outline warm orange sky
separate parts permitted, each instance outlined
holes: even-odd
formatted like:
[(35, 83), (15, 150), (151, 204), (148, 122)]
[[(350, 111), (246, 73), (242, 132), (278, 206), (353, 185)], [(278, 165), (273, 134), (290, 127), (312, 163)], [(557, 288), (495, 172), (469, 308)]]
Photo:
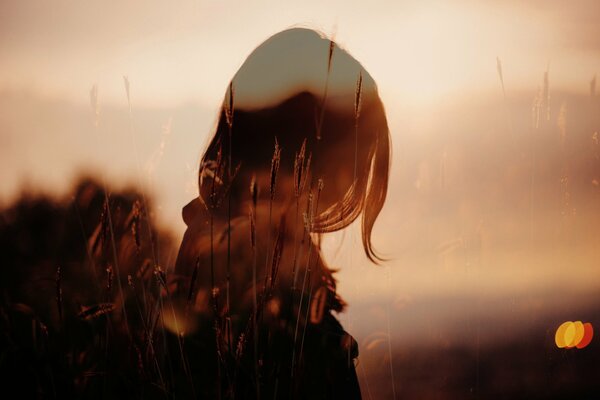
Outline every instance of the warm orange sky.
[[(407, 226), (402, 181), (418, 192), (410, 208), (427, 197), (428, 176), (437, 173), (441, 157), (451, 160), (480, 142), (466, 140), (440, 149), (450, 122), (462, 134), (506, 134), (506, 117), (495, 58), (501, 58), (508, 100), (512, 111), (515, 134), (528, 133), (531, 103), (542, 82), (543, 73), (549, 66), (553, 105), (552, 123), (554, 128), (562, 101), (558, 94), (571, 93), (587, 95), (592, 77), (600, 71), (600, 4), (596, 1), (388, 1), (303, 1), (294, 6), (280, 1), (196, 1), (162, 2), (136, 0), (83, 2), (59, 0), (1, 2), (0, 14), (0, 203), (14, 196), (24, 182), (37, 188), (65, 190), (80, 167), (102, 172), (111, 182), (143, 182), (158, 196), (159, 217), (181, 235), (183, 226), (179, 216), (181, 207), (196, 194), (195, 182), (198, 159), (214, 124), (217, 110), (229, 81), (250, 52), (272, 34), (294, 25), (313, 27), (333, 36), (374, 76), (387, 109), (395, 152), (389, 201), (376, 228), (384, 251), (396, 257), (392, 292), (409, 294), (417, 288), (427, 294), (470, 292), (502, 293), (507, 287), (516, 291), (561, 284), (568, 274), (559, 262), (530, 255), (521, 259), (553, 262), (549, 272), (514, 264), (518, 256), (503, 253), (492, 259), (507, 266), (474, 273), (472, 269), (446, 265), (439, 257), (405, 251), (415, 240), (414, 231), (422, 232), (434, 249), (450, 241), (455, 251), (481, 232), (479, 221), (503, 219), (500, 214), (490, 216), (477, 208), (478, 200), (448, 211), (448, 220), (432, 222), (427, 210), (416, 211)], [(355, 261), (342, 260), (347, 266), (341, 280), (342, 292), (352, 301), (382, 293), (379, 286), (386, 269), (356, 269), (356, 264), (365, 264), (359, 253), (350, 253)], [(578, 252), (576, 282), (589, 284), (597, 274), (592, 253)], [(100, 117), (98, 130), (94, 129), (89, 93), (93, 84), (98, 84)], [(130, 77), (133, 114), (131, 126), (122, 75)], [(442, 226), (457, 228), (437, 237)], [(133, 156), (132, 133), (137, 144), (137, 157)], [(492, 234), (492, 248), (499, 251)]]
[(0, 89), (23, 89), (80, 102), (87, 102), (87, 92), (92, 83), (98, 83), (105, 102), (124, 102), (121, 75), (129, 75), (134, 84), (136, 105), (173, 105), (192, 100), (212, 108), (221, 96), (228, 81), (252, 49), (273, 33), (293, 25), (307, 25), (331, 34), (371, 71), (381, 86), (385, 100), (406, 104), (429, 102), (442, 94), (488, 90), (496, 86), (495, 64), (497, 55), (503, 60), (507, 84), (514, 89), (532, 86), (549, 62), (555, 87), (584, 90), (592, 76), (600, 67), (600, 25), (597, 20), (600, 8), (596, 1), (440, 1), (303, 1), (293, 5), (276, 1), (233, 2), (229, 1), (180, 1), (176, 2), (129, 0), (115, 2), (58, 0), (5, 2), (0, 6), (0, 55), (3, 65), (0, 71)]

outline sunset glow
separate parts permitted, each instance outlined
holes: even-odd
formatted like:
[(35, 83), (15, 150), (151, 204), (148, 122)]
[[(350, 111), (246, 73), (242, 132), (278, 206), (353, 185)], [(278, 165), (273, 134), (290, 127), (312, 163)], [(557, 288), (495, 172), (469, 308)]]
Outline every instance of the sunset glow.
[[(118, 289), (138, 294), (143, 278), (171, 293), (165, 278), (179, 279), (188, 291), (182, 304), (164, 302), (169, 312), (150, 322), (150, 310), (128, 316), (180, 338), (175, 354), (191, 343), (182, 340), (206, 327), (188, 316), (213, 313), (214, 287), (194, 291), (191, 279), (179, 277), (175, 267), (186, 230), (183, 207), (203, 199), (198, 184), (222, 165), (221, 153), (204, 163), (202, 158), (218, 129), (223, 110), (231, 135), (234, 115), (243, 115), (252, 139), (267, 131), (278, 140), (263, 147), (248, 138), (239, 151), (268, 154), (266, 166), (290, 170), (297, 181), (299, 153), (314, 169), (319, 161), (285, 141), (310, 125), (263, 122), (285, 101), (292, 99), (308, 110), (326, 109), (355, 116), (341, 122), (328, 115), (340, 138), (354, 137), (323, 156), (334, 177), (312, 186), (325, 199), (365, 173), (364, 182), (374, 182), (370, 161), (357, 168), (359, 149), (371, 157), (389, 129), (391, 154), (386, 199), (372, 230), (373, 248), (386, 260), (376, 267), (365, 255), (361, 215), (346, 228), (300, 236), (303, 244), (316, 243), (306, 254), (319, 250), (345, 305), (329, 315), (330, 293), (324, 289), (310, 294), (310, 320), (318, 323), (331, 314), (360, 348), (356, 370), (364, 399), (437, 398), (600, 398), (600, 354), (592, 326), (600, 323), (600, 2), (596, 0), (489, 0), (402, 0), (307, 0), (294, 4), (278, 1), (187, 0), (172, 2), (154, 0), (88, 1), (55, 0), (49, 1), (3, 1), (0, 5), (0, 203), (0, 226), (5, 232), (2, 253), (14, 254), (1, 265), (17, 278), (0, 289), (0, 329), (5, 309), (27, 316), (26, 336), (37, 350), (53, 332), (66, 332), (58, 322), (71, 315), (79, 328), (100, 315), (123, 332), (125, 301), (111, 301)], [(266, 197), (273, 174), (251, 175), (240, 160), (227, 174), (246, 173), (240, 193)], [(70, 361), (81, 376), (72, 379), (107, 388), (99, 366), (73, 350)], [(283, 204), (297, 206), (286, 224), (310, 227), (311, 208), (298, 206), (295, 189), (281, 195)], [(268, 44), (273, 36), (296, 27), (309, 29), (318, 41), (307, 44), (301, 40)], [(108, 225), (121, 226), (122, 248), (97, 262), (94, 257), (110, 248)], [(273, 319), (289, 310), (275, 297), (264, 304)], [(372, 125), (364, 106), (376, 98), (378, 123)], [(257, 211), (242, 203), (238, 218), (249, 223)], [(377, 138), (365, 148), (358, 146), (360, 128)], [(130, 346), (123, 354), (145, 357), (155, 350)], [(75, 281), (89, 272), (95, 285), (93, 291)], [(267, 266), (275, 257), (270, 242), (260, 265)], [(199, 250), (190, 246), (188, 264), (195, 268)], [(45, 321), (28, 300), (35, 299), (49, 316)], [(275, 240), (275, 230), (264, 226), (263, 240)], [(125, 258), (121, 283), (116, 281), (119, 258)], [(116, 221), (110, 220), (110, 197), (115, 195)], [(307, 121), (321, 126), (326, 112)], [(258, 239), (245, 230), (239, 242)], [(127, 270), (127, 265), (141, 262), (145, 268)], [(55, 244), (64, 235), (72, 246)], [(354, 160), (354, 171), (347, 172), (348, 160)], [(93, 292), (102, 308), (89, 300)], [(86, 270), (77, 270), (76, 255)], [(130, 304), (145, 304), (138, 295)]]

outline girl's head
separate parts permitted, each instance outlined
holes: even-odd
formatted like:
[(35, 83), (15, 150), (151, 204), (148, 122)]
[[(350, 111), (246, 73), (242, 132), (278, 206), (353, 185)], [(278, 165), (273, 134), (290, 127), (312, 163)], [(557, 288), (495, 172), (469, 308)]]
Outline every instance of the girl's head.
[(315, 210), (310, 229), (315, 233), (331, 232), (344, 228), (362, 214), (362, 239), (366, 254), (374, 263), (378, 258), (371, 245), (371, 231), (386, 197), (390, 157), (389, 133), (384, 109), (374, 81), (362, 65), (335, 43), (308, 29), (290, 29), (273, 36), (256, 49), (247, 59), (232, 80), (226, 92), (216, 130), (202, 158), (200, 172), (200, 196), (209, 209), (220, 208), (214, 192), (227, 191), (234, 208), (247, 204), (250, 196), (250, 183), (255, 178), (262, 198), (270, 199), (272, 186), (271, 173), (277, 147), (279, 164), (273, 202), (280, 204), (296, 204), (295, 199), (312, 192)]

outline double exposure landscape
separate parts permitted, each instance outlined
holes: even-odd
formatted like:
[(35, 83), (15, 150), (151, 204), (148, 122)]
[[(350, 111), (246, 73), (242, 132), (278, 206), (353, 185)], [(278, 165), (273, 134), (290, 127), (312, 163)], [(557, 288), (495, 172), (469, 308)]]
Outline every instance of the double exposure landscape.
[(383, 2), (303, 2), (298, 5), (207, 1), (88, 3), (57, 0), (49, 2), (4, 2), (0, 7), (0, 377), (7, 398), (176, 399), (188, 398), (539, 399), (592, 399), (600, 397), (600, 339), (600, 275), (600, 8), (595, 1)]

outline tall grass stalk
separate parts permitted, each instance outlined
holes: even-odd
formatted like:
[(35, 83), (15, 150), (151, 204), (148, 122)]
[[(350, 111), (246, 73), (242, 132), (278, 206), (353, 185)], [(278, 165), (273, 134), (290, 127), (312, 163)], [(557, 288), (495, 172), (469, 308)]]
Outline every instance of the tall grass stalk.
[[(306, 212), (303, 213), (304, 233), (308, 238), (308, 251), (303, 280), (298, 312), (294, 333), (292, 356), (291, 375), (293, 378), (296, 360), (296, 352), (298, 333), (302, 311), (302, 307), (306, 288), (307, 276), (310, 278), (310, 266), (312, 253), (313, 243), (311, 236), (311, 223), (310, 221), (312, 212), (313, 198), (313, 194), (311, 189), (308, 196), (307, 207)], [(308, 304), (307, 311), (310, 306), (310, 304)], [(305, 318), (306, 323), (307, 318)]]
[(309, 155), (306, 161), (306, 138), (305, 138), (300, 149), (296, 154), (294, 164), (294, 186), (295, 208), (294, 244), (294, 250), (292, 268), (292, 295), (295, 293), (297, 277), (297, 267), (298, 245), (297, 241), (299, 210), (299, 204), (301, 195), (304, 189), (310, 167), (311, 155)]
[[(225, 317), (226, 325), (226, 331), (228, 336), (229, 352), (232, 353), (232, 348), (233, 342), (231, 321), (230, 312), (230, 285), (231, 263), (231, 191), (228, 195), (227, 214), (227, 250), (226, 283), (226, 313)], [(234, 112), (234, 96), (233, 81), (231, 81), (228, 88), (228, 98), (229, 100), (226, 104), (225, 112), (227, 125), (228, 125), (228, 160), (227, 165), (228, 185), (231, 186), (233, 177), (232, 172), (232, 135)]]
[[(103, 174), (101, 178), (105, 204), (107, 208), (107, 217), (109, 232), (112, 248), (113, 263), (117, 272), (117, 282), (119, 293), (121, 299), (122, 311), (126, 330), (130, 341), (132, 340), (125, 303), (125, 299), (121, 282), (119, 264), (116, 246), (112, 216), (110, 209), (110, 202), (105, 175)], [(94, 123), (97, 143), (100, 143), (99, 120), (99, 116), (98, 89), (97, 85), (94, 85), (90, 91), (90, 101), (93, 113), (94, 113)]]
[(356, 185), (357, 174), (358, 142), (358, 123), (360, 115), (361, 108), (362, 92), (362, 69), (359, 73), (357, 80), (355, 94), (354, 112), (355, 124), (355, 146), (354, 169), (354, 173), (353, 177)]
[(506, 94), (504, 77), (502, 64), (501, 60), (498, 56), (496, 59), (496, 64), (498, 76), (500, 81), (502, 90), (505, 113), (507, 121), (509, 132), (512, 136), (513, 131), (512, 124), (512, 120)]
[(255, 370), (256, 398), (260, 400), (260, 383), (259, 366), (258, 345), (259, 333), (257, 323), (257, 314), (258, 310), (257, 297), (257, 260), (256, 237), (256, 211), (257, 207), (258, 191), (256, 183), (256, 177), (253, 175), (250, 186), (251, 202), (249, 218), (250, 222), (252, 257), (252, 272), (253, 294), (253, 302), (252, 329), (254, 365)]
[(63, 318), (63, 313), (62, 290), (62, 271), (60, 266), (58, 266), (56, 272), (55, 284), (56, 298), (57, 308), (59, 317), (59, 321), (62, 326)]
[[(309, 257), (307, 261), (307, 265), (308, 277), (310, 283), (309, 296), (307, 306), (307, 316), (305, 322), (300, 348), (299, 358), (302, 359), (303, 353), (304, 343), (306, 332), (307, 326), (309, 322), (309, 315), (311, 307), (312, 296), (313, 292), (313, 281), (311, 278), (311, 273), (312, 269), (310, 265), (310, 252)], [(309, 222), (310, 233), (313, 229), (314, 218), (318, 213), (318, 208), (321, 192), (323, 188), (323, 181), (319, 178), (317, 186), (317, 194), (314, 209), (310, 208), (308, 223)], [(313, 241), (311, 237), (310, 241), (309, 246), (312, 245)], [(318, 262), (319, 255), (318, 254), (315, 262)], [(319, 252), (319, 247), (316, 251)]]
[[(136, 166), (138, 180), (141, 185), (142, 183), (142, 174), (139, 153), (137, 145), (135, 128), (131, 98), (130, 86), (130, 82), (128, 77), (124, 75), (123, 78), (128, 105), (128, 110), (129, 130)], [(158, 265), (158, 257), (155, 245), (155, 240), (149, 221), (150, 221), (150, 217), (148, 213), (148, 202), (146, 196), (145, 191), (141, 191), (142, 201), (142, 205), (141, 209), (146, 221), (147, 232), (149, 239), (150, 237), (151, 252), (155, 266)]]
[(335, 49), (335, 43), (332, 38), (329, 43), (328, 54), (327, 73), (325, 81), (324, 93), (322, 98), (320, 110), (319, 119), (317, 123), (316, 136), (317, 140), (321, 139), (322, 126), (323, 124), (326, 105), (328, 95), (329, 81), (333, 58), (333, 54)]
[[(280, 147), (276, 137), (275, 138), (274, 152), (272, 157), (271, 164), (269, 188), (269, 200), (268, 223), (267, 242), (265, 260), (265, 274), (269, 269), (269, 259), (271, 242), (271, 238), (272, 212), (274, 199), (276, 194), (277, 176), (279, 170), (281, 158), (281, 147)], [(263, 288), (263, 294), (266, 289), (266, 281)]]

